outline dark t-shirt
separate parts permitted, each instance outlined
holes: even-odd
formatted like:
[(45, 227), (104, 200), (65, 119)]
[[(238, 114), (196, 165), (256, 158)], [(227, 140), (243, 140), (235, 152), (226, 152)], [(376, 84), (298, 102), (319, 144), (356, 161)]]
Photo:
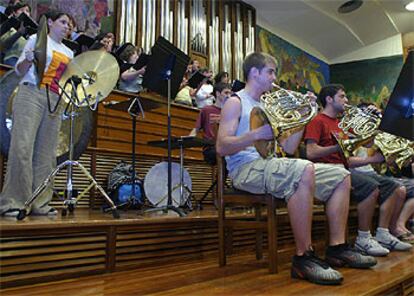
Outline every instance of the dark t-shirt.
[(197, 119), (196, 124), (196, 128), (199, 130), (203, 130), (204, 132), (204, 139), (209, 140), (215, 142), (216, 137), (214, 129), (214, 125), (210, 120), (210, 114), (219, 115), (220, 115), (221, 111), (221, 109), (214, 105), (210, 105), (202, 108)]
[[(341, 129), (338, 126), (339, 120), (336, 118), (332, 118), (322, 113), (320, 113), (306, 126), (304, 136), (305, 143), (307, 144), (308, 140), (312, 140), (316, 142), (316, 144), (323, 147), (332, 146), (337, 144), (333, 138), (332, 134), (336, 134), (343, 133)], [(336, 152), (324, 157), (313, 160), (314, 162), (329, 163), (339, 163), (344, 164), (340, 153)]]

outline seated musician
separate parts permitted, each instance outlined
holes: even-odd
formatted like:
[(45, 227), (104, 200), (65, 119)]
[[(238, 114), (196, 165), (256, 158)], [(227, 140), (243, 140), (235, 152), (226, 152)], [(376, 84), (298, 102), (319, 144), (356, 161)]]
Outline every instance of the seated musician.
[[(393, 211), (389, 228), (390, 232), (401, 241), (409, 243), (414, 243), (414, 236), (406, 226), (408, 220), (414, 213), (414, 179), (406, 178), (398, 178), (390, 175), (388, 176), (378, 174), (370, 164), (363, 166), (351, 169), (351, 172), (359, 172), (369, 176), (373, 176), (375, 178), (379, 178), (388, 179), (399, 184), (405, 188), (405, 195), (406, 199), (398, 199)], [(353, 154), (360, 157), (366, 157), (373, 154), (375, 152), (373, 148), (359, 147)], [(358, 108), (366, 109), (369, 107), (376, 107), (371, 103), (358, 103)], [(390, 165), (394, 166), (392, 162)]]
[[(132, 66), (123, 71), (120, 76), (118, 89), (125, 91), (136, 93), (140, 92), (143, 88), (142, 85), (143, 75), (145, 74), (146, 66), (144, 66), (137, 70), (133, 66), (137, 61), (142, 51), (130, 43), (127, 43), (122, 49), (119, 54), (119, 59), (123, 62)], [(121, 71), (124, 69), (121, 65)]]
[[(25, 37), (27, 34), (27, 29), (23, 26), (23, 22), (18, 30), (11, 28), (10, 30), (0, 37), (0, 51), (3, 56), (3, 63), (14, 67), (24, 47), (27, 41)], [(30, 6), (26, 3), (21, 2), (11, 6), (11, 16), (12, 16), (17, 18), (22, 12), (30, 16)]]
[(178, 92), (174, 100), (174, 103), (185, 105), (193, 107), (193, 98), (195, 94), (196, 90), (192, 88), (188, 85), (188, 81), (190, 78), (192, 74), (193, 65), (190, 63), (187, 67), (187, 69), (185, 73)]
[[(344, 169), (329, 165), (314, 164), (308, 160), (273, 157), (263, 159), (253, 145), (258, 140), (272, 140), (274, 136), (270, 125), (266, 124), (254, 130), (250, 130), (250, 118), (253, 107), (260, 106), (260, 98), (263, 93), (271, 90), (276, 77), (276, 62), (274, 58), (267, 54), (256, 52), (247, 56), (243, 64), (243, 69), (246, 87), (228, 99), (225, 104), (222, 111), (216, 147), (219, 154), (226, 157), (227, 167), (234, 186), (239, 189), (254, 193), (269, 193), (275, 198), (286, 200), (291, 225), (296, 245), (296, 253), (292, 260), (291, 276), (295, 278), (305, 279), (318, 284), (340, 284), (343, 278), (341, 274), (328, 265), (345, 265), (358, 268), (367, 268), (376, 264), (376, 260), (372, 257), (363, 255), (350, 248), (345, 242), (345, 231), (348, 214), (350, 183), (349, 172)], [(313, 196), (320, 200), (326, 202), (330, 233), (329, 240), (325, 261), (316, 256), (312, 247), (311, 234)], [(303, 133), (303, 128), (279, 141), (284, 150), (291, 154), (296, 150)]]
[(103, 50), (109, 53), (113, 52), (113, 48), (115, 41), (115, 36), (113, 33), (109, 32), (106, 33), (102, 32), (104, 33), (99, 33), (95, 38), (95, 42), (93, 43), (89, 49), (90, 50)]
[[(190, 136), (194, 136), (201, 130), (205, 132), (203, 138), (213, 143), (215, 143), (217, 131), (215, 129), (220, 120), (220, 115), (222, 107), (227, 99), (231, 94), (231, 85), (226, 83), (218, 83), (214, 85), (213, 91), (215, 98), (215, 104), (203, 107), (200, 112), (196, 122), (196, 127), (190, 132)], [(216, 165), (216, 154), (215, 145), (207, 145), (203, 147), (203, 151), (204, 159), (208, 164), (212, 165)]]
[[(369, 176), (353, 170), (351, 174), (352, 194), (353, 200), (357, 202), (358, 222), (358, 235), (355, 244), (356, 248), (373, 256), (386, 256), (390, 250), (407, 250), (411, 248), (411, 245), (400, 241), (388, 231), (392, 214), (396, 203), (405, 198), (405, 188), (392, 180), (376, 176)], [(348, 101), (343, 85), (331, 84), (322, 88), (319, 94), (318, 98), (324, 109), (307, 125), (304, 137), (306, 145), (306, 153), (308, 158), (316, 163), (328, 163), (341, 166), (345, 164), (344, 160), (340, 153), (340, 147), (333, 138), (333, 133), (337, 134), (343, 132), (338, 126), (339, 122), (337, 118), (345, 109), (345, 105)], [(374, 163), (380, 163), (384, 161), (383, 156), (378, 152), (373, 155), (365, 157), (350, 157), (348, 161), (351, 168), (362, 166)], [(375, 239), (371, 235), (370, 229), (377, 201), (380, 205), (379, 221)]]
[(208, 68), (204, 68), (199, 70), (200, 73), (206, 77), (206, 79), (202, 81), (201, 85), (198, 88), (195, 94), (195, 99), (197, 107), (201, 109), (202, 108), (206, 106), (213, 105), (214, 103), (214, 99), (212, 82), (211, 81), (212, 77), (212, 73)]

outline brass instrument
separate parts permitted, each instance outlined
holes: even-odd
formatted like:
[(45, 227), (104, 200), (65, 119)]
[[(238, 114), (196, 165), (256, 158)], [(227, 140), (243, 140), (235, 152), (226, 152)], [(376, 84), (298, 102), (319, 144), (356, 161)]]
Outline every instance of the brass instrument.
[(375, 146), (380, 150), (384, 157), (387, 163), (394, 163), (400, 170), (407, 165), (413, 161), (414, 157), (414, 142), (408, 140), (404, 138), (390, 134), (385, 132), (380, 132), (382, 133), (378, 133), (374, 140)]
[(255, 142), (254, 145), (260, 155), (264, 158), (275, 156), (277, 147), (277, 140), (284, 132), (296, 129), (304, 126), (317, 114), (318, 108), (317, 104), (311, 100), (310, 96), (301, 94), (301, 93), (284, 89), (277, 85), (273, 84), (278, 90), (264, 94), (260, 97), (261, 107), (254, 107), (251, 112), (250, 121), (250, 129), (253, 130), (266, 124), (270, 125), (272, 129), (274, 137), (273, 141), (261, 140)]
[(345, 158), (348, 159), (356, 149), (372, 141), (378, 132), (378, 128), (381, 121), (381, 116), (370, 111), (363, 110), (355, 106), (349, 105), (345, 105), (344, 115), (338, 126), (349, 138), (345, 139), (343, 135), (333, 135), (340, 147)]
[(362, 146), (374, 141), (374, 148), (380, 151), (388, 164), (394, 164), (400, 169), (410, 163), (414, 158), (414, 143), (404, 138), (377, 130), (381, 121), (381, 115), (373, 113), (373, 111), (364, 110), (355, 106), (345, 105), (345, 109), (344, 116), (338, 125), (342, 129), (344, 133), (350, 137), (349, 139), (344, 139), (339, 136), (334, 135), (346, 159), (350, 157), (355, 150)]

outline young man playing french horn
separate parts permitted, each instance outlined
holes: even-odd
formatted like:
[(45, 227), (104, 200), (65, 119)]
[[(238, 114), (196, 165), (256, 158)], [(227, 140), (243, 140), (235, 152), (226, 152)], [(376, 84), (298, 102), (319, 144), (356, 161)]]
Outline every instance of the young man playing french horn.
[[(272, 85), (276, 78), (276, 60), (267, 54), (255, 52), (247, 56), (243, 64), (243, 70), (246, 82), (246, 87), (228, 99), (222, 109), (221, 118), (216, 147), (217, 153), (226, 157), (227, 167), (234, 186), (238, 189), (254, 193), (268, 193), (276, 198), (285, 199), (287, 206), (291, 225), (296, 245), (296, 254), (292, 257), (291, 277), (305, 279), (318, 284), (340, 284), (343, 280), (342, 275), (328, 264), (361, 268), (367, 268), (376, 264), (376, 260), (370, 256), (365, 256), (351, 249), (345, 242), (345, 232), (348, 214), (350, 183), (349, 172), (345, 169), (323, 164), (315, 164), (306, 160), (274, 157), (263, 159), (253, 145), (256, 140), (273, 140), (273, 129), (267, 124), (250, 131), (250, 118), (253, 107), (260, 106), (260, 98), (262, 94), (272, 89)], [(313, 196), (327, 203), (327, 214), (330, 228), (329, 245), (327, 249), (325, 261), (316, 256), (312, 248), (311, 234)], [(296, 149), (302, 137), (303, 128), (280, 140), (280, 144), (286, 152), (292, 154)], [(320, 182), (327, 179), (330, 182)]]
[[(410, 244), (402, 242), (389, 232), (389, 227), (392, 215), (395, 205), (399, 203), (399, 199), (405, 199), (405, 188), (396, 182), (380, 176), (372, 176), (352, 170), (351, 176), (352, 192), (351, 198), (357, 202), (358, 224), (358, 235), (355, 244), (356, 248), (372, 256), (385, 256), (392, 250), (406, 251), (412, 248)], [(319, 101), (323, 107), (323, 111), (314, 118), (306, 127), (304, 138), (306, 145), (306, 150), (307, 158), (316, 163), (328, 163), (342, 167), (345, 165), (344, 159), (340, 153), (341, 149), (333, 137), (344, 132), (338, 125), (340, 121), (337, 117), (345, 111), (345, 106), (348, 102), (345, 91), (343, 86), (338, 84), (330, 84), (322, 88), (318, 96)], [(383, 162), (384, 158), (381, 153), (377, 152), (373, 155), (364, 157), (351, 156), (347, 161), (347, 165), (351, 168), (363, 166), (370, 164)], [(370, 229), (377, 201), (380, 203), (379, 220), (375, 238), (371, 236)]]

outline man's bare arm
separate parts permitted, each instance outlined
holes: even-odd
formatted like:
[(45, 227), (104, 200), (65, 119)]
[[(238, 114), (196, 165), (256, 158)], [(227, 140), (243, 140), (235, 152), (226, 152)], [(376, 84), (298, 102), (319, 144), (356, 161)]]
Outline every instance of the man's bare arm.
[(329, 155), (340, 151), (340, 149), (339, 145), (335, 145), (329, 146), (324, 147), (319, 145), (313, 140), (308, 140), (306, 144), (306, 153), (308, 160), (312, 160), (327, 156)]
[(227, 100), (221, 112), (221, 117), (216, 146), (217, 153), (223, 156), (230, 155), (238, 152), (249, 146), (253, 145), (254, 141), (264, 139), (271, 139), (273, 138), (271, 129), (269, 125), (265, 125), (257, 129), (248, 132), (241, 136), (235, 136), (239, 124), (239, 120), (241, 113), (241, 105), (240, 100), (236, 97), (232, 97)]

